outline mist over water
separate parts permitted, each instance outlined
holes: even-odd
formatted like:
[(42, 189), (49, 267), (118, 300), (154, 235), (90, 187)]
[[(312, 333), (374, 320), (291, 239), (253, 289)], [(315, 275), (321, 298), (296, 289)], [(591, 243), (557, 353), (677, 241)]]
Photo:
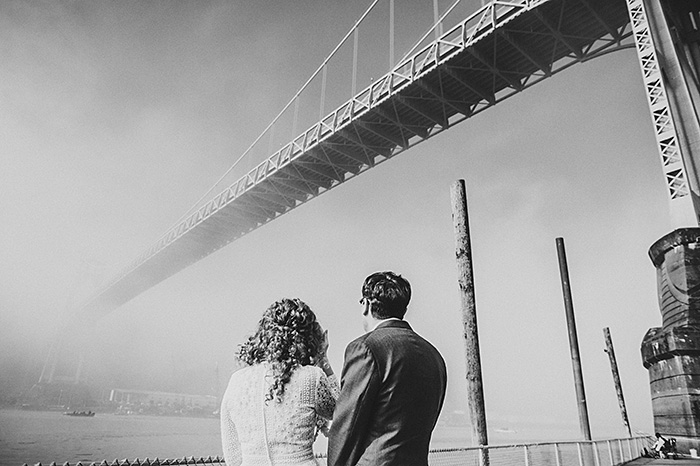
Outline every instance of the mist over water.
[[(119, 460), (167, 458), (222, 456), (218, 419), (206, 419), (152, 416), (121, 416), (110, 414), (99, 414), (92, 418), (75, 418), (63, 415), (59, 412), (11, 410), (0, 408), (0, 466), (19, 466), (23, 464), (78, 462), (95, 462)], [(512, 426), (508, 428), (490, 432), (490, 445), (501, 445), (539, 441), (558, 441), (579, 439), (579, 434), (569, 426)], [(439, 449), (470, 446), (470, 428), (466, 426), (441, 426), (434, 431), (431, 448)], [(321, 436), (313, 447), (316, 452), (326, 454), (327, 440)]]
[[(646, 254), (650, 245), (670, 230), (666, 194), (635, 52), (623, 50), (573, 67), (275, 220), (157, 285), (97, 321), (70, 321), (75, 306), (155, 241), (194, 203), (250, 144), (363, 12), (364, 2), (298, 1), (221, 2), (217, 0), (148, 2), (0, 1), (0, 146), (0, 406), (21, 407), (38, 382), (52, 344), (71, 353), (56, 371), (70, 375), (81, 356), (90, 392), (83, 406), (73, 406), (58, 389), (46, 401), (62, 409), (104, 407), (113, 388), (219, 396), (236, 366), (233, 355), (270, 303), (283, 297), (299, 297), (311, 306), (330, 335), (329, 359), (339, 375), (345, 346), (362, 332), (357, 302), (363, 278), (378, 270), (394, 270), (410, 280), (414, 293), (406, 320), (445, 355), (449, 378), (445, 412), (466, 411), (465, 369), (448, 186), (458, 178), (467, 179), (476, 297), (487, 415), (490, 427), (518, 433), (503, 435), (502, 442), (576, 438), (578, 421), (554, 238), (565, 237), (593, 438), (624, 436), (601, 329), (611, 328), (632, 429), (650, 432), (652, 423), (648, 378), (638, 350), (646, 329), (660, 324), (654, 269)], [(110, 417), (71, 420), (57, 413), (1, 411), (0, 443), (12, 439), (22, 462), (57, 461), (85, 453), (98, 460), (157, 454), (165, 457), (215, 454), (218, 428), (213, 420)], [(374, 59), (388, 32), (378, 29), (358, 39)], [(400, 2), (410, 11), (432, 12), (432, 2)], [(140, 439), (155, 441), (163, 441), (157, 451), (146, 450)], [(78, 440), (78, 446), (53, 435), (60, 431)], [(176, 432), (193, 427), (190, 444)], [(405, 43), (416, 30), (398, 30)]]

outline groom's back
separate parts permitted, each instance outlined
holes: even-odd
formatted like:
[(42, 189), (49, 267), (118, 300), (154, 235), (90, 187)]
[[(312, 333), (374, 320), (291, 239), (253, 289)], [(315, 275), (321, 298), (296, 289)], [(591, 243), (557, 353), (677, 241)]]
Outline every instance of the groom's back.
[(402, 465), (427, 464), (427, 455), (431, 436), (443, 403), (446, 385), (446, 371), (443, 359), (437, 350), (426, 340), (410, 329), (389, 326), (378, 328), (367, 337), (367, 345), (374, 354), (380, 367), (383, 371), (382, 384), (377, 400), (375, 418), (368, 433), (371, 440), (368, 451), (368, 459), (378, 460), (373, 464), (398, 464)]
[[(377, 465), (426, 466), (431, 435), (443, 403), (446, 386), (446, 370), (444, 360), (434, 346), (414, 332), (405, 321), (388, 321), (373, 331), (359, 338), (349, 345), (348, 351), (364, 352), (374, 361), (371, 365), (377, 379), (372, 389), (374, 393), (362, 395), (372, 399), (367, 421), (363, 429), (358, 429), (354, 432), (336, 432), (336, 441), (344, 443), (343, 452), (336, 455), (331, 451), (329, 459), (339, 465)], [(355, 423), (340, 421), (340, 425), (347, 426)], [(354, 445), (349, 448), (346, 442)]]

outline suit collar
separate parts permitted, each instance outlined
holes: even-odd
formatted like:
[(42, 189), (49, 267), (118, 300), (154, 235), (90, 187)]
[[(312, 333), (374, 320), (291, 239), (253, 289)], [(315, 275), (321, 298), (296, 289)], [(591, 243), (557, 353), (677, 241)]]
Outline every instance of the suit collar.
[(380, 322), (372, 331), (376, 330), (380, 328), (400, 328), (411, 329), (411, 328), (408, 322), (404, 320), (393, 318), (389, 318), (391, 319), (386, 319)]

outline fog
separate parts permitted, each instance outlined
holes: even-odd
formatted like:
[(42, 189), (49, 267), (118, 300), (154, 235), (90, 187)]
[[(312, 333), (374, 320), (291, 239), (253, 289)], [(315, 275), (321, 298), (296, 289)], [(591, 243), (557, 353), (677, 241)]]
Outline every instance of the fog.
[(220, 392), (234, 368), (233, 353), (271, 302), (283, 297), (300, 297), (314, 309), (331, 336), (330, 360), (339, 373), (345, 344), (362, 333), (358, 301), (363, 278), (377, 270), (394, 270), (409, 279), (415, 292), (406, 319), (445, 354), (449, 370), (448, 410), (466, 409), (465, 373), (449, 189), (455, 179), (467, 180), (477, 307), (487, 415), (492, 427), (515, 425), (577, 427), (578, 418), (554, 238), (565, 237), (593, 436), (624, 435), (601, 329), (610, 327), (633, 430), (652, 431), (648, 377), (638, 350), (647, 329), (662, 324), (656, 297), (655, 270), (646, 253), (653, 242), (672, 230), (667, 198), (635, 50), (624, 50), (572, 67), (281, 217), (162, 282), (89, 326), (62, 329), (75, 307), (122, 266), (152, 244), (220, 177), (293, 95), (365, 9), (364, 1), (206, 1), (138, 2), (8, 1), (0, 4), (0, 258), (0, 400), (11, 403), (37, 381), (52, 340), (72, 340), (85, 350), (89, 380), (104, 389), (129, 388), (203, 394)]

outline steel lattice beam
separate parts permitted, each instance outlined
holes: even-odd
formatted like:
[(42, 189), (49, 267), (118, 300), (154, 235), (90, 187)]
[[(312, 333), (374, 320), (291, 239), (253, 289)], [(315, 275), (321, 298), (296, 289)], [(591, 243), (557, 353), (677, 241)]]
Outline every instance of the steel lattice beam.
[(652, 117), (655, 135), (670, 199), (677, 200), (688, 197), (690, 192), (685, 171), (683, 166), (678, 138), (664, 84), (664, 80), (652, 36), (643, 0), (626, 0), (633, 30), (648, 103)]
[(234, 240), (318, 195), (441, 132), (566, 68), (617, 46), (632, 35), (624, 0), (498, 0), (485, 6), (408, 58), (265, 160), (179, 224), (138, 257), (81, 309), (86, 313), (100, 314), (108, 312), (150, 287)]

